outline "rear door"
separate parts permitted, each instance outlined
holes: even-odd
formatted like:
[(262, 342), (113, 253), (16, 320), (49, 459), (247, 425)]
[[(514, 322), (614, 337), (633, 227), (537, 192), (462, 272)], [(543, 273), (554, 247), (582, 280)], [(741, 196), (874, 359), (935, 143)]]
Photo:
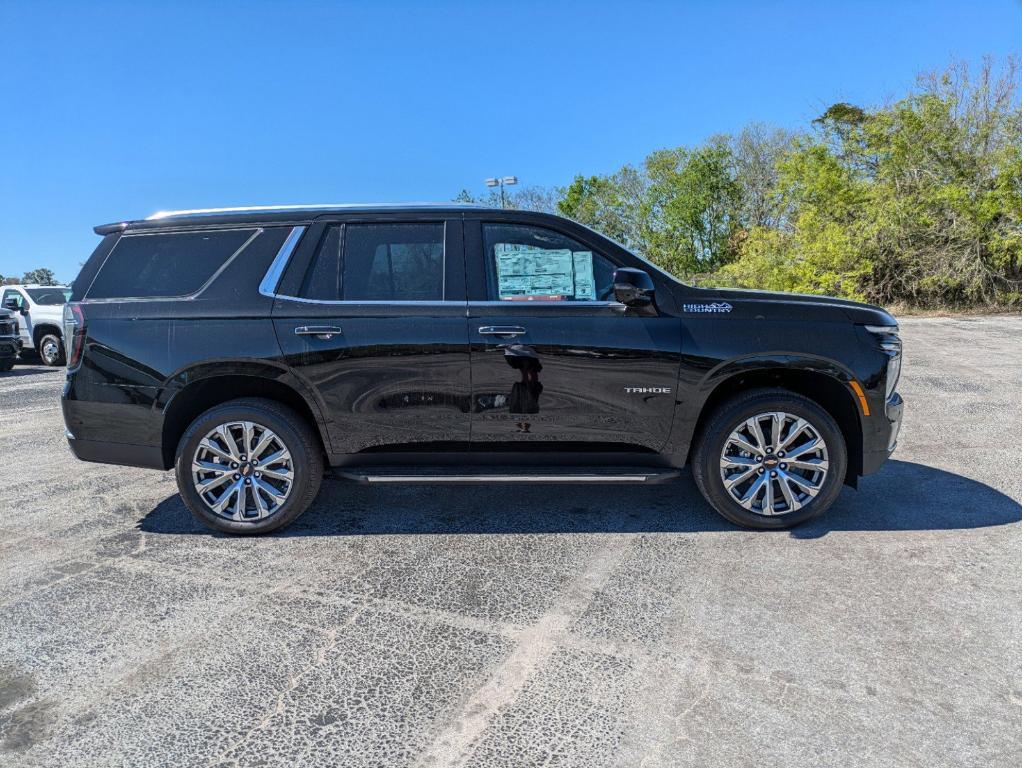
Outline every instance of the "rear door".
[(466, 221), (466, 256), (470, 277), (469, 332), (472, 348), (472, 446), (485, 449), (528, 444), (575, 450), (658, 451), (665, 445), (672, 423), (680, 363), (681, 321), (672, 315), (642, 316), (628, 310), (612, 298), (613, 271), (622, 264), (595, 245), (551, 227), (506, 219), (498, 221)]
[(469, 440), (470, 362), (467, 333), (462, 220), (448, 217), (416, 218), (370, 217), (321, 219), (306, 231), (276, 292), (273, 313), (274, 328), (288, 367), (313, 389), (327, 418), (334, 454), (349, 454), (369, 450), (467, 448)]

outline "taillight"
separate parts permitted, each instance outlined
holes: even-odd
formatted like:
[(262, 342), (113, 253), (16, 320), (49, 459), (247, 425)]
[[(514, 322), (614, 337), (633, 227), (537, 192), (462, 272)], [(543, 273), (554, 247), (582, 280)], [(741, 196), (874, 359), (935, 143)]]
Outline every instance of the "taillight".
[(77, 367), (81, 361), (86, 330), (86, 323), (84, 314), (80, 304), (75, 301), (64, 305), (63, 315), (64, 337), (67, 366), (69, 370)]

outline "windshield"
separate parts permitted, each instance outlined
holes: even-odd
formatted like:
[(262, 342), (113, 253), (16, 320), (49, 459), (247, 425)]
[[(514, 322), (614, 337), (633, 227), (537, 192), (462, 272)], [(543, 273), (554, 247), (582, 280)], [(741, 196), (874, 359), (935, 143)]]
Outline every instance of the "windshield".
[(65, 303), (69, 300), (71, 293), (70, 288), (60, 287), (48, 287), (44, 288), (24, 289), (34, 303), (41, 305), (61, 305)]

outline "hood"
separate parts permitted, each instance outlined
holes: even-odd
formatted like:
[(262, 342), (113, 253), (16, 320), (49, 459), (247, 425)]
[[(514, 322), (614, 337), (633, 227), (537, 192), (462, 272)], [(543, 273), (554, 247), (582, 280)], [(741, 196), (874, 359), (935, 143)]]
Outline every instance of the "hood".
[(13, 317), (16, 315), (11, 311), (0, 307), (0, 318), (5, 320)]
[(863, 302), (827, 296), (756, 290), (735, 289), (697, 288), (692, 290), (697, 296), (690, 294), (683, 297), (683, 306), (688, 306), (695, 302), (725, 303), (732, 306), (732, 312), (767, 319), (782, 318), (844, 320), (858, 324), (881, 325), (897, 325), (893, 316), (881, 307)]

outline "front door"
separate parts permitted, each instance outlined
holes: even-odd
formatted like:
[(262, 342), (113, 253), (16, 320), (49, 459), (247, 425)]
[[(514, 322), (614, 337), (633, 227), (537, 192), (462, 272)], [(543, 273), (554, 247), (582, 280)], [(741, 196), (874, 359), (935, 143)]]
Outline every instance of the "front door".
[(613, 272), (620, 265), (592, 245), (546, 227), (509, 222), (466, 221), (467, 263), (479, 272), (485, 295), (474, 295), (468, 305), (472, 363), (472, 446), (487, 448), (548, 444), (561, 450), (659, 451), (666, 443), (672, 423), (680, 362), (681, 321), (671, 316), (639, 316), (612, 299)]
[(458, 448), (469, 445), (470, 364), (467, 335), (461, 219), (396, 221), (384, 220), (333, 220), (314, 225), (305, 234), (278, 288), (273, 313), (274, 328), (287, 364), (316, 394), (329, 421), (329, 432), (334, 454), (351, 454), (369, 450)]

